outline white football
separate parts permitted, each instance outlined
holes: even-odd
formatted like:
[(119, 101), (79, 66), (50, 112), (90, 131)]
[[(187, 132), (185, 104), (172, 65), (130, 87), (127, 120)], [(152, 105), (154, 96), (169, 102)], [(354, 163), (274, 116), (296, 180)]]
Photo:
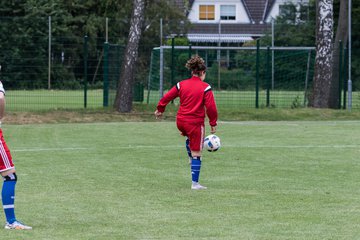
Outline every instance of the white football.
[(203, 148), (210, 152), (213, 152), (218, 150), (221, 146), (220, 138), (217, 136), (213, 134), (212, 134), (205, 137), (203, 145)]

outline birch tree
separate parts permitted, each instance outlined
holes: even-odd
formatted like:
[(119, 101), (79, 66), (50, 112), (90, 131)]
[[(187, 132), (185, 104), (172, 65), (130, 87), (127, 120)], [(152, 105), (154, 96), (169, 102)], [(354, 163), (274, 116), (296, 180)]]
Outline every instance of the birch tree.
[(128, 38), (128, 42), (125, 51), (125, 55), (124, 55), (118, 87), (114, 104), (115, 109), (120, 112), (130, 112), (132, 109), (132, 90), (134, 83), (134, 79), (136, 68), (136, 63), (138, 56), (138, 52), (139, 42), (141, 37), (142, 31), (142, 25), (144, 20), (145, 0), (133, 0), (133, 11), (130, 24), (130, 29)]
[(314, 76), (313, 89), (309, 105), (316, 108), (326, 108), (330, 107), (329, 103), (331, 95), (332, 69), (333, 57), (332, 53), (333, 49), (333, 0), (317, 0), (316, 3), (317, 14), (316, 19), (316, 48), (315, 71)]

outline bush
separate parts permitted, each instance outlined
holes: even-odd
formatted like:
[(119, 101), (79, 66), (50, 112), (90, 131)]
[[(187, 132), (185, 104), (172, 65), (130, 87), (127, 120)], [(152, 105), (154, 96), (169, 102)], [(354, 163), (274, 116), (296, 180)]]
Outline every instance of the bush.
[[(255, 86), (255, 77), (251, 71), (246, 71), (243, 69), (229, 69), (222, 67), (220, 71), (220, 89), (225, 90), (254, 90)], [(218, 67), (214, 65), (213, 67), (208, 68), (206, 80), (212, 87), (217, 89), (219, 88), (218, 73)]]

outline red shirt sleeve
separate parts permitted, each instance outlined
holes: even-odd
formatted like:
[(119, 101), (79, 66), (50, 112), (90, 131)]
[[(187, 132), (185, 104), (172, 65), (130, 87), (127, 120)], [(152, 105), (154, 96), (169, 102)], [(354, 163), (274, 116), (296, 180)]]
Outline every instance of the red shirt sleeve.
[(167, 104), (171, 101), (178, 97), (179, 93), (179, 92), (176, 86), (174, 86), (162, 97), (158, 103), (157, 108), (158, 111), (160, 112), (164, 112)]
[(205, 101), (206, 113), (209, 119), (209, 122), (210, 126), (216, 126), (217, 124), (217, 120), (218, 114), (216, 105), (213, 93), (211, 90), (207, 90), (209, 91), (205, 92)]

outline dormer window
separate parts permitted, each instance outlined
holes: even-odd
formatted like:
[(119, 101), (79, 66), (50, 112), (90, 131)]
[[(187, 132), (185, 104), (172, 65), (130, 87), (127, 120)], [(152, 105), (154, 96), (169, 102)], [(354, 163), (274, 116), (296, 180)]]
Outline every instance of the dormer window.
[(236, 6), (234, 5), (221, 5), (220, 8), (220, 16), (221, 20), (236, 20)]
[(199, 19), (202, 20), (215, 20), (215, 6), (213, 5), (199, 5)]

